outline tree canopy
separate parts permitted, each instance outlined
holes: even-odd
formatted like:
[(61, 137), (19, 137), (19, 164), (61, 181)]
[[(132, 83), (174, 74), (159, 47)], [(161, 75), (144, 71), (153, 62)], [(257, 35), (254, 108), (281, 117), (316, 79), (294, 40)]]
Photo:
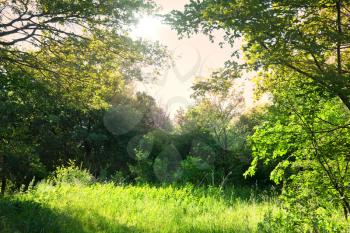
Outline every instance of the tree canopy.
[(184, 11), (174, 11), (167, 15), (167, 20), (180, 35), (185, 36), (194, 33), (202, 32), (212, 37), (214, 31), (221, 30), (225, 32), (225, 40), (232, 45), (239, 38), (243, 38), (244, 42), (243, 47), (244, 55), (250, 68), (267, 70), (283, 67), (300, 74), (301, 79), (312, 79), (320, 88), (321, 92), (329, 92), (339, 97), (346, 106), (350, 108), (349, 80), (348, 76), (349, 70), (348, 43), (350, 36), (348, 29), (350, 23), (349, 18), (349, 1), (334, 1), (315, 0), (309, 1), (285, 1), (275, 0), (271, 1), (241, 0), (230, 1), (218, 0), (201, 0), (199, 1), (192, 1), (185, 7)]

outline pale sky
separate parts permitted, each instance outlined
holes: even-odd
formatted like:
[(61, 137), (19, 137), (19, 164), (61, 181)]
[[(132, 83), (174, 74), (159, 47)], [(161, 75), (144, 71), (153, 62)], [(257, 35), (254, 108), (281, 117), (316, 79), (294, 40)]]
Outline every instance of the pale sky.
[[(170, 115), (174, 115), (179, 108), (185, 108), (191, 104), (191, 85), (196, 77), (208, 76), (214, 70), (224, 66), (224, 62), (229, 59), (233, 49), (228, 46), (222, 48), (217, 44), (222, 39), (222, 35), (218, 34), (216, 43), (211, 43), (206, 35), (194, 35), (190, 38), (178, 39), (177, 33), (168, 26), (161, 23), (157, 18), (151, 17), (146, 17), (141, 20), (139, 24), (133, 31), (132, 35), (136, 37), (142, 37), (147, 39), (160, 41), (160, 43), (168, 47), (174, 58), (175, 65), (171, 69), (164, 73), (158, 81), (152, 85), (141, 83), (138, 89), (145, 91), (156, 99), (160, 105), (164, 107)], [(188, 0), (156, 0), (154, 1), (162, 7), (161, 13), (166, 13), (174, 9), (181, 10)], [(252, 84), (241, 81), (240, 85), (245, 85), (246, 93), (245, 93), (247, 101), (252, 101)], [(237, 49), (241, 45), (237, 43)]]

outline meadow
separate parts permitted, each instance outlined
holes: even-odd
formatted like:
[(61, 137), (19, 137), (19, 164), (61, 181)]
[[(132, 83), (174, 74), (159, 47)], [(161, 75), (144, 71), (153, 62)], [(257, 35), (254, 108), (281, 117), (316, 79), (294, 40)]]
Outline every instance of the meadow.
[(180, 233), (184, 232), (333, 233), (350, 233), (350, 29), (350, 1), (340, 0), (278, 0), (175, 0), (0, 0), (0, 233), (88, 233), (151, 232)]
[(241, 188), (226, 190), (215, 188), (196, 188), (192, 186), (164, 186), (156, 187), (147, 185), (143, 186), (116, 186), (112, 184), (94, 184), (89, 186), (65, 184), (54, 186), (43, 182), (30, 191), (20, 193), (10, 196), (0, 198), (0, 232), (5, 233), (19, 232), (24, 233), (46, 232), (55, 233), (83, 233), (150, 232), (250, 232), (256, 232), (258, 224), (268, 210), (276, 206), (275, 198), (268, 198), (268, 194), (260, 194), (248, 188)]

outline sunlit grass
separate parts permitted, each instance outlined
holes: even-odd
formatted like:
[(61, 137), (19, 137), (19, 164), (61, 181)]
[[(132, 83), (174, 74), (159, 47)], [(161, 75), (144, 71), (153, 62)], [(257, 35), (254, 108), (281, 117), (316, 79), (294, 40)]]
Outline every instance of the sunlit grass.
[(267, 209), (272, 207), (272, 200), (268, 200), (252, 194), (248, 189), (233, 189), (229, 191), (223, 192), (215, 188), (195, 188), (188, 186), (183, 187), (117, 186), (110, 184), (98, 184), (90, 186), (79, 186), (61, 185), (56, 187), (44, 184), (31, 192), (22, 194), (18, 194), (13, 197), (0, 199), (0, 232), (72, 232), (76, 233), (111, 232), (252, 232), (256, 231), (257, 224), (262, 218)]

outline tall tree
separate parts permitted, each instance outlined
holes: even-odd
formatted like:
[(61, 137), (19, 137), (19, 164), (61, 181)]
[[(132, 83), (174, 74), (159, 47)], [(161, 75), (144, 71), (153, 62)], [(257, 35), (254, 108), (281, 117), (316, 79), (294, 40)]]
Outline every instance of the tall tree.
[[(1, 103), (0, 107), (2, 118), (0, 134), (0, 173), (2, 181), (2, 192), (6, 187), (6, 180), (11, 180), (16, 186), (26, 182), (34, 176), (41, 178), (56, 166), (64, 164), (71, 158), (83, 162), (97, 176), (102, 169), (116, 169), (124, 159), (117, 158), (116, 153), (126, 157), (126, 146), (118, 148), (119, 144), (127, 142), (134, 136), (133, 134), (117, 137), (105, 126), (104, 117), (112, 105), (125, 104), (137, 108), (137, 102), (126, 89), (126, 85), (135, 79), (144, 79), (142, 69), (151, 67), (147, 76), (156, 75), (167, 59), (166, 50), (157, 43), (132, 40), (127, 34), (127, 29), (135, 19), (136, 13), (150, 10), (154, 7), (150, 1), (42, 1), (21, 0), (17, 1), (1, 1), (0, 34), (0, 47)], [(151, 107), (160, 112), (151, 100), (147, 106), (141, 104), (145, 109), (139, 112), (152, 112)], [(143, 126), (151, 120), (145, 119), (138, 127), (145, 131), (150, 130), (151, 125)]]
[[(350, 117), (349, 112), (339, 99), (329, 94), (321, 96), (309, 82), (314, 82), (310, 79), (301, 82), (297, 72), (290, 72), (286, 70), (280, 70), (270, 77), (265, 87), (274, 95), (274, 103), (270, 106), (269, 111), (261, 125), (257, 128), (251, 139), (253, 146), (253, 154), (254, 160), (247, 174), (253, 174), (256, 170), (256, 166), (259, 161), (275, 166), (270, 177), (277, 183), (283, 182), (286, 196), (291, 197), (286, 201), (291, 201), (290, 206), (297, 211), (299, 205), (306, 206), (311, 196), (319, 198), (319, 202), (313, 204), (326, 207), (329, 203), (335, 203), (343, 207), (346, 219), (350, 213), (349, 196), (349, 181), (350, 175), (349, 168), (350, 162), (348, 154), (349, 149), (350, 129), (349, 125)], [(286, 82), (279, 81), (273, 77), (283, 75)]]
[(234, 79), (240, 77), (239, 71), (231, 72), (228, 74), (223, 71), (218, 71), (213, 73), (209, 79), (195, 83), (192, 87), (194, 91), (193, 97), (195, 98), (198, 104), (198, 109), (200, 112), (202, 121), (200, 121), (206, 129), (207, 128), (225, 152), (229, 150), (229, 129), (231, 128), (233, 119), (238, 116), (242, 110), (244, 102), (243, 94), (232, 88)]

